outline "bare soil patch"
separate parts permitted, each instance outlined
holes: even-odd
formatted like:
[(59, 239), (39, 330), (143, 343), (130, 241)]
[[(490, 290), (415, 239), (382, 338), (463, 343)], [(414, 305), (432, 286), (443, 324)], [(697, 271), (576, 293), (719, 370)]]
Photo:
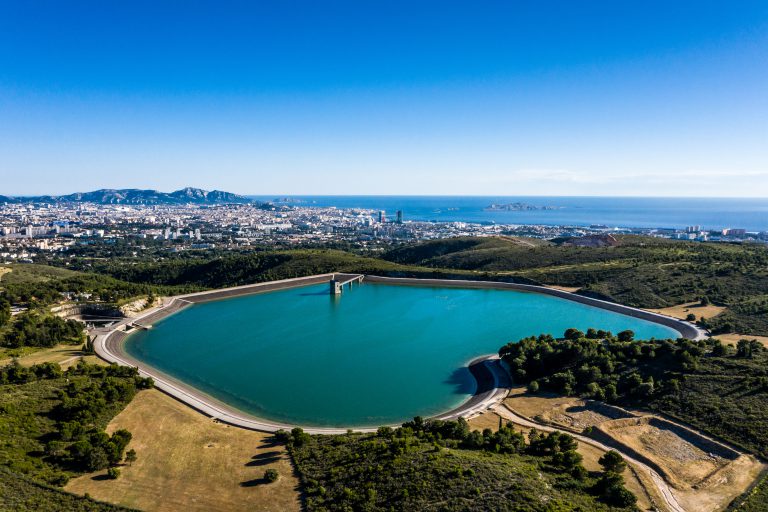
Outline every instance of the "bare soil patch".
[[(695, 431), (638, 411), (627, 411), (594, 401), (551, 395), (528, 395), (523, 388), (514, 388), (504, 404), (525, 417), (563, 429), (580, 432), (590, 425), (596, 430), (598, 440), (634, 452), (634, 456), (659, 469), (659, 473), (675, 491), (675, 496), (680, 504), (690, 511), (703, 512), (722, 510), (735, 498), (744, 492), (766, 466), (750, 455), (744, 455), (709, 439)], [(653, 494), (657, 492), (648, 474), (639, 470), (633, 479), (627, 478), (627, 485), (635, 494), (644, 489)], [(579, 450), (585, 457), (585, 468), (592, 469), (581, 446)], [(655, 496), (656, 503), (663, 503)]]
[[(108, 433), (124, 427), (133, 433), (133, 439), (128, 447), (137, 451), (137, 462), (120, 468), (122, 473), (117, 480), (101, 479), (103, 472), (86, 475), (70, 481), (65, 490), (79, 494), (87, 493), (97, 499), (149, 511), (283, 511), (300, 510), (298, 486), (288, 454), (281, 445), (274, 445), (271, 435), (247, 430), (218, 423), (157, 390), (148, 390), (140, 393), (107, 427)], [(267, 484), (262, 478), (266, 469), (276, 469), (280, 476), (277, 482)]]

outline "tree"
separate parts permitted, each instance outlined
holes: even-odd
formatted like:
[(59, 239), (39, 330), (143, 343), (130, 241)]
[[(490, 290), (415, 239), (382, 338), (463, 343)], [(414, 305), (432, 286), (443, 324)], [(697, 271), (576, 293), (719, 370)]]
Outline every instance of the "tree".
[(133, 449), (131, 449), (126, 452), (125, 457), (125, 461), (128, 465), (132, 465), (132, 463), (136, 461), (137, 457), (136, 451)]
[(630, 342), (634, 340), (635, 333), (631, 330), (625, 330), (620, 332), (619, 332), (617, 336), (618, 340), (622, 342)]
[(299, 427), (294, 427), (291, 431), (291, 439), (293, 444), (298, 447), (302, 446), (310, 440), (310, 436)]
[(727, 347), (719, 340), (715, 340), (712, 349), (712, 355), (719, 357), (727, 355)]
[(118, 468), (110, 467), (107, 471), (107, 477), (110, 479), (117, 479), (120, 475), (120, 471)]
[(749, 340), (743, 339), (738, 341), (737, 346), (737, 356), (743, 358), (753, 358), (755, 354), (760, 352), (762, 349), (762, 345), (756, 340)]
[(603, 455), (598, 461), (606, 473), (615, 473), (620, 474), (626, 467), (626, 463), (621, 454), (614, 450), (610, 450)]
[(583, 332), (575, 328), (570, 328), (565, 331), (564, 336), (565, 339), (572, 340), (574, 341), (584, 337), (585, 336)]
[(696, 317), (695, 314), (691, 313), (689, 313), (686, 317), (686, 321), (690, 322), (694, 322), (696, 321)]
[(279, 477), (279, 473), (274, 469), (267, 469), (264, 474), (264, 480), (269, 483), (271, 483), (277, 481)]
[(88, 470), (94, 471), (106, 468), (110, 464), (109, 458), (107, 454), (104, 449), (100, 446), (96, 446), (91, 448), (87, 455), (87, 462), (86, 462)]
[(3, 298), (4, 299), (0, 299), (0, 327), (2, 327), (10, 321), (11, 317), (11, 309), (10, 304), (7, 300)]

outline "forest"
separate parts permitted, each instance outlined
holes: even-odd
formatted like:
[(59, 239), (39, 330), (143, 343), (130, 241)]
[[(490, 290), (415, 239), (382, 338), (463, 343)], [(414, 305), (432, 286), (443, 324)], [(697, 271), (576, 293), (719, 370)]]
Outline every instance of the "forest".
[(545, 434), (532, 430), (527, 437), (514, 428), (512, 424), (500, 425), (498, 430), (471, 431), (466, 421), (425, 420), (417, 417), (398, 428), (380, 427), (376, 433), (326, 436), (309, 436), (297, 427), (290, 432), (280, 432), (275, 436), (288, 445), (306, 494), (306, 507), (308, 511), (363, 510), (423, 510), (436, 507), (448, 511), (506, 510), (510, 511), (561, 510), (635, 510), (635, 496), (625, 488), (621, 473), (626, 464), (617, 452), (608, 452), (600, 461), (604, 471), (589, 472), (583, 467), (576, 440), (569, 435), (556, 432)]

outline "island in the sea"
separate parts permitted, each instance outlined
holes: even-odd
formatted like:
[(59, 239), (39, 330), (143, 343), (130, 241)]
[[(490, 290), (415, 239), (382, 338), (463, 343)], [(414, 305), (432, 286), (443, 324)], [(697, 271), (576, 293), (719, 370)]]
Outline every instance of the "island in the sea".
[(512, 203), (498, 204), (494, 203), (484, 208), (484, 211), (528, 211), (551, 210), (557, 210), (563, 208), (559, 206), (538, 206), (520, 202), (516, 202)]

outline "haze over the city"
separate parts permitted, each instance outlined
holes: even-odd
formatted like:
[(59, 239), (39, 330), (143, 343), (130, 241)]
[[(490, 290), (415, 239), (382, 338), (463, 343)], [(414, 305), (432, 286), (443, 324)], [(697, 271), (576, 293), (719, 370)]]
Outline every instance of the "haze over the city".
[(155, 188), (168, 191), (190, 185), (245, 194), (354, 194), (766, 196), (768, 189), (768, 4), (763, 1), (716, 2), (579, 2), (275, 2), (270, 5), (248, 3), (132, 2), (118, 5), (95, 2), (5, 2), (0, 13), (0, 195), (60, 194), (104, 188)]

